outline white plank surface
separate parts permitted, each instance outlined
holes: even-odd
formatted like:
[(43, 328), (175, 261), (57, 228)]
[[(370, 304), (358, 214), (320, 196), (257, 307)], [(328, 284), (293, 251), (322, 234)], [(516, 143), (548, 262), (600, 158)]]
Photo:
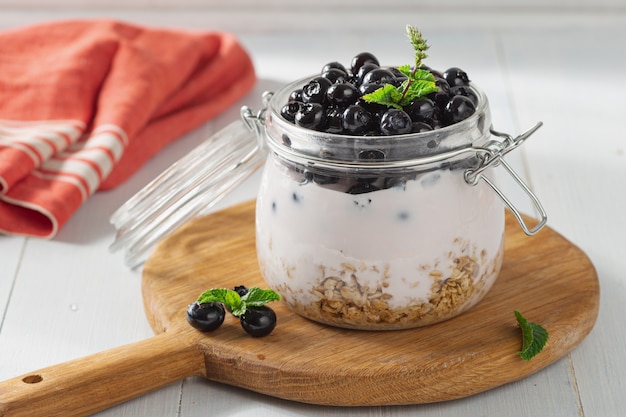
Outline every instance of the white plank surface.
[(10, 238), (0, 235), (0, 330), (3, 322), (17, 274), (26, 239), (22, 238)]
[[(624, 415), (626, 362), (622, 360), (626, 337), (621, 311), (626, 298), (626, 248), (622, 241), (626, 228), (622, 215), (626, 210), (626, 160), (623, 127), (626, 87), (626, 27), (623, 13), (600, 20), (567, 16), (551, 28), (542, 14), (537, 27), (524, 27), (520, 21), (510, 29), (487, 18), (469, 30), (444, 18), (426, 21), (424, 31), (432, 47), (428, 61), (433, 67), (462, 66), (489, 95), (495, 128), (517, 134), (541, 119), (546, 125), (510, 160), (518, 171), (526, 176), (548, 210), (550, 225), (587, 251), (599, 272), (602, 290), (601, 313), (594, 331), (572, 354), (535, 375), (485, 393), (451, 402), (418, 406), (355, 408), (320, 407), (283, 401), (192, 377), (105, 411), (100, 416), (333, 416), (492, 416), (496, 417), (549, 416), (617, 417)], [(186, 136), (149, 162), (137, 175), (116, 190), (98, 194), (87, 202), (53, 241), (0, 237), (0, 380), (47, 366), (152, 336), (143, 312), (140, 289), (140, 271), (132, 271), (123, 266), (122, 255), (107, 252), (114, 235), (107, 219), (114, 210), (142, 186), (212, 132), (238, 116), (238, 106), (234, 106), (221, 117)], [(320, 29), (313, 33), (308, 23), (303, 31), (282, 33), (266, 21), (250, 25), (250, 16), (244, 14), (240, 20), (222, 23), (239, 35), (253, 57), (260, 79), (259, 87), (241, 102), (258, 107), (259, 92), (318, 70), (327, 60), (349, 61), (352, 55), (365, 49), (376, 53), (384, 63), (404, 63), (411, 53), (401, 31), (407, 16), (386, 16), (385, 25), (367, 32), (332, 31), (335, 20), (316, 23)], [(138, 10), (105, 15), (181, 27), (211, 27), (214, 17), (199, 12)], [(0, 28), (65, 16), (94, 16), (102, 12), (31, 10), (0, 12)], [(217, 208), (255, 196), (257, 175)], [(531, 207), (511, 184), (505, 181), (503, 186), (527, 212)], [(571, 22), (584, 21), (582, 29), (571, 26)], [(387, 22), (403, 22), (393, 29)]]
[[(602, 301), (597, 324), (592, 334), (580, 349), (572, 353), (573, 368), (586, 415), (609, 416), (623, 415), (626, 409), (623, 402), (615, 401), (626, 393), (625, 370), (623, 356), (626, 338), (626, 326), (621, 317), (626, 296), (626, 248), (622, 237), (626, 232), (624, 217), (626, 210), (626, 147), (623, 118), (626, 106), (620, 97), (626, 97), (626, 44), (613, 42), (614, 37), (623, 37), (626, 32), (609, 28), (592, 32), (540, 32), (522, 36), (512, 34), (505, 37), (507, 59), (517, 71), (510, 77), (521, 121), (544, 113), (547, 117), (543, 143), (529, 143), (525, 150), (532, 182), (552, 216), (552, 225), (587, 252), (599, 271)], [(546, 63), (560, 73), (558, 77), (535, 79), (531, 75), (537, 68), (536, 63)], [(540, 44), (541, 48), (530, 47)]]

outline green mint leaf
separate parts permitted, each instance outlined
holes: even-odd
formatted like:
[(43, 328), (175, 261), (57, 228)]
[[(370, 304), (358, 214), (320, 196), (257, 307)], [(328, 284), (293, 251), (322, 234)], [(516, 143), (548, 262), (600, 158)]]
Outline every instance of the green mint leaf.
[(223, 304), (227, 309), (232, 311), (234, 316), (239, 316), (245, 312), (245, 306), (242, 299), (236, 291), (222, 288), (208, 290), (201, 294), (197, 300), (198, 303), (218, 302)]
[(402, 98), (402, 91), (396, 87), (390, 84), (385, 84), (385, 85), (371, 93), (364, 95), (363, 98), (366, 102), (371, 103), (375, 103), (383, 105), (388, 107), (392, 107), (402, 109), (402, 106), (398, 103)]
[(414, 100), (434, 92), (438, 91), (438, 88), (434, 81), (424, 80), (416, 80), (418, 79), (410, 81), (408, 80), (403, 83), (400, 88), (402, 89), (404, 95), (399, 104), (402, 106), (406, 106)]
[(260, 288), (256, 287), (251, 287), (248, 291), (242, 298), (242, 302), (243, 302), (245, 306), (261, 306), (267, 303), (274, 301), (280, 300), (280, 295), (270, 289), (264, 290)]
[(538, 354), (543, 349), (547, 342), (549, 335), (546, 329), (535, 323), (528, 322), (528, 321), (519, 311), (515, 310), (514, 313), (522, 332), (522, 337), (523, 341), (522, 346), (522, 350), (517, 354), (524, 360), (528, 361)]
[(404, 65), (397, 67), (397, 70), (403, 74), (408, 77), (411, 77), (412, 73), (412, 69), (410, 65), (406, 64), (408, 65)]
[(226, 299), (226, 295), (229, 290), (225, 289), (209, 289), (201, 294), (196, 301), (201, 304), (202, 303), (217, 302), (221, 303), (225, 303)]
[(236, 317), (239, 317), (245, 313), (247, 309), (246, 305), (242, 303), (242, 304), (230, 309), (231, 313)]
[[(239, 316), (245, 312), (245, 306), (240, 295), (236, 291), (228, 289), (226, 293), (226, 299), (224, 303), (225, 307), (230, 310), (235, 316)], [(242, 308), (244, 311), (239, 312)]]
[(429, 71), (420, 69), (417, 69), (412, 75), (411, 73), (408, 75), (410, 79), (416, 80), (431, 81), (429, 82), (435, 83), (435, 78), (433, 74)]

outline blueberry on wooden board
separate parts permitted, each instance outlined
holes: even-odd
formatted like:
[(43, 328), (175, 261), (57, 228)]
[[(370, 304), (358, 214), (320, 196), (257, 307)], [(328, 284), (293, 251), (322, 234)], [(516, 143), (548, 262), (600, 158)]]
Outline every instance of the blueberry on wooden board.
[(254, 337), (261, 337), (269, 335), (275, 327), (277, 321), (275, 312), (269, 307), (264, 305), (257, 307), (249, 307), (244, 314), (240, 316), (241, 327), (250, 335)]
[(186, 313), (186, 317), (189, 324), (195, 328), (203, 332), (209, 332), (217, 329), (223, 323), (225, 316), (225, 311), (224, 306), (220, 303), (212, 302), (199, 304), (196, 301), (188, 306)]

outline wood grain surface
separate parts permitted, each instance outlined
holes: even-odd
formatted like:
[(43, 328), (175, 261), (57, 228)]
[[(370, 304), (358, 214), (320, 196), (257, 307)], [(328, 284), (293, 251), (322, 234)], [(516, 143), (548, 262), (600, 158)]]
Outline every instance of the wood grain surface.
[[(278, 325), (272, 334), (264, 338), (251, 338), (241, 329), (237, 319), (229, 316), (217, 331), (205, 335), (190, 327), (185, 320), (185, 308), (203, 291), (211, 287), (265, 286), (257, 266), (254, 235), (254, 200), (192, 221), (161, 242), (144, 266), (142, 288), (146, 314), (157, 336), (147, 340), (41, 370), (0, 383), (0, 416), (78, 416), (90, 414), (187, 376), (195, 375), (277, 397), (306, 403), (346, 406), (415, 404), (443, 401), (469, 396), (525, 377), (560, 359), (580, 343), (591, 330), (598, 314), (599, 288), (596, 271), (584, 252), (547, 227), (534, 237), (525, 236), (512, 216), (507, 213), (505, 257), (501, 274), (489, 293), (478, 306), (456, 318), (432, 326), (411, 330), (376, 332), (346, 330), (318, 324), (295, 315), (281, 302), (273, 304), (278, 316)], [(530, 361), (521, 360), (516, 353), (521, 347), (521, 335), (512, 310), (519, 310), (531, 321), (542, 324), (551, 334), (545, 350)]]

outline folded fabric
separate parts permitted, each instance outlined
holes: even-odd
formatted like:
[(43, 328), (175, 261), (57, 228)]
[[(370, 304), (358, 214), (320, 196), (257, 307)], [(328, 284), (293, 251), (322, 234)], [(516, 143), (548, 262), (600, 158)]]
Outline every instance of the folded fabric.
[(247, 93), (256, 81), (253, 66), (247, 53), (231, 34), (218, 32), (171, 30), (144, 27), (111, 20), (79, 20), (55, 22), (0, 32), (0, 233), (48, 238), (53, 237), (79, 207), (96, 191), (110, 189), (122, 183), (152, 156), (172, 141), (216, 115)]

